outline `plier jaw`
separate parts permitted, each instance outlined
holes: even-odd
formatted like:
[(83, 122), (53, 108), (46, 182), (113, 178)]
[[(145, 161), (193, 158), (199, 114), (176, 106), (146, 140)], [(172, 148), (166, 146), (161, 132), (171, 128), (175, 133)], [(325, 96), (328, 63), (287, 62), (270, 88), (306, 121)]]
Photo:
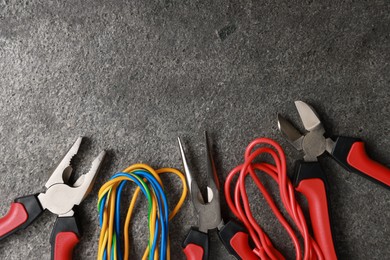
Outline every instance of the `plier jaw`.
[(72, 173), (71, 159), (77, 154), (81, 144), (82, 138), (80, 136), (65, 155), (51, 175), (45, 186), (48, 189), (44, 192), (39, 194), (38, 198), (44, 210), (47, 209), (54, 214), (61, 216), (72, 216), (74, 213), (72, 209), (83, 201), (90, 192), (92, 188), (105, 156), (105, 151), (102, 151), (94, 160), (89, 171), (78, 178), (73, 185), (68, 184)]
[(325, 151), (332, 152), (334, 144), (333, 140), (325, 137), (325, 130), (317, 114), (313, 108), (304, 102), (300, 101), (295, 101), (295, 105), (299, 114), (304, 127), (307, 133), (303, 134), (298, 130), (285, 118), (278, 114), (278, 126), (280, 131), (291, 144), (298, 150), (304, 150), (304, 161), (317, 161), (317, 158), (322, 155)]
[(81, 145), (82, 139), (82, 137), (78, 137), (74, 144), (71, 147), (68, 151), (63, 157), (60, 161), (57, 166), (52, 173), (49, 178), (45, 185), (45, 186), (48, 190), (52, 185), (68, 183), (69, 180), (72, 174), (73, 169), (71, 165), (71, 161), (73, 157), (77, 154)]

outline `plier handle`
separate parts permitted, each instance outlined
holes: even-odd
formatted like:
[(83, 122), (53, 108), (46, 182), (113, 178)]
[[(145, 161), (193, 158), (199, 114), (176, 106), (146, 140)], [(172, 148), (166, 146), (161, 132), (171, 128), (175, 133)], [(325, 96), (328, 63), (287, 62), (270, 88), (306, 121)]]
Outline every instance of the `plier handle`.
[(93, 162), (89, 172), (80, 176), (73, 185), (68, 184), (72, 173), (71, 159), (77, 154), (83, 137), (79, 137), (54, 170), (46, 184), (46, 191), (39, 193), (17, 198), (11, 204), (9, 211), (4, 217), (0, 218), (0, 240), (4, 239), (19, 230), (25, 229), (32, 223), (46, 210), (48, 210), (57, 216), (50, 239), (51, 247), (51, 259), (58, 260), (67, 260), (72, 259), (73, 249), (79, 241), (80, 235), (80, 230), (77, 219), (75, 216), (74, 208), (82, 202), (91, 190), (98, 172), (102, 164), (105, 155), (104, 151), (99, 154)]

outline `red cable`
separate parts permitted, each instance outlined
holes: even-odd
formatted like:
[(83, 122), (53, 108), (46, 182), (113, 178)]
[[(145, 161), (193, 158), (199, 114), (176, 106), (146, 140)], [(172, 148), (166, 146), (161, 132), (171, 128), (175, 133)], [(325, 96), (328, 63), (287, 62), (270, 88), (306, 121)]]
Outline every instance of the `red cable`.
[[(225, 183), (225, 195), (227, 203), (234, 214), (246, 227), (256, 247), (254, 251), (261, 259), (284, 259), (284, 256), (273, 246), (271, 241), (262, 229), (252, 214), (250, 207), (245, 185), (245, 178), (250, 176), (264, 197), (271, 209), (290, 237), (294, 245), (296, 253), (296, 259), (302, 259), (302, 248), (298, 236), (300, 235), (304, 242), (303, 259), (307, 260), (324, 259), (322, 253), (315, 240), (310, 236), (307, 224), (301, 208), (295, 197), (294, 188), (287, 175), (286, 160), (284, 152), (280, 145), (271, 139), (265, 138), (258, 138), (251, 142), (246, 149), (244, 159), (244, 163), (234, 168), (229, 174)], [(256, 173), (258, 171), (268, 174), (279, 186), (279, 193), (283, 204), (289, 216), (294, 222), (300, 234), (296, 234), (294, 230), (287, 221), (262, 183)], [(254, 161), (257, 157), (266, 154), (270, 155), (274, 159), (274, 164), (270, 164), (265, 162), (255, 163)], [(238, 175), (238, 179), (234, 187), (234, 201), (231, 196), (231, 191), (233, 178)], [(263, 145), (260, 148), (254, 149), (256, 145)], [(272, 147), (264, 147), (265, 144)]]

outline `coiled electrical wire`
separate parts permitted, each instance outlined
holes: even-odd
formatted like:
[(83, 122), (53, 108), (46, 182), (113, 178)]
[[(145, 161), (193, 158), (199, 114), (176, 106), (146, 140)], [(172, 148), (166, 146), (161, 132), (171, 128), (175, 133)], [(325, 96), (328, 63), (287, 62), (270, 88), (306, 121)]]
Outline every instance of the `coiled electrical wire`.
[[(262, 229), (253, 215), (250, 206), (246, 190), (246, 186), (245, 179), (250, 176), (266, 200), (274, 214), (285, 229), (290, 237), (295, 247), (296, 255), (296, 259), (301, 260), (324, 259), (322, 253), (315, 240), (310, 236), (308, 226), (301, 208), (295, 197), (294, 188), (287, 175), (286, 160), (284, 152), (280, 145), (271, 139), (265, 138), (258, 138), (251, 142), (246, 149), (244, 157), (244, 163), (234, 168), (229, 174), (225, 183), (225, 195), (227, 203), (234, 214), (246, 227), (256, 247), (253, 251), (262, 259), (284, 259), (284, 256), (273, 246), (271, 241), (267, 235)], [(288, 214), (295, 224), (303, 240), (304, 248), (302, 258), (302, 248), (298, 236), (280, 211), (278, 207), (257, 175), (256, 171), (268, 174), (279, 186), (279, 193), (283, 204)], [(261, 155), (270, 155), (275, 163), (273, 164), (262, 162), (253, 162)], [(232, 181), (237, 175), (238, 179), (233, 187)], [(261, 146), (255, 150), (254, 147), (259, 145)], [(234, 198), (231, 197), (233, 192)]]
[[(99, 239), (98, 260), (116, 260), (129, 259), (129, 226), (136, 201), (141, 191), (148, 201), (148, 218), (149, 238), (147, 247), (143, 255), (142, 259), (148, 259), (152, 260), (157, 259), (170, 259), (169, 232), (169, 227), (168, 222), (177, 214), (184, 202), (187, 192), (187, 185), (184, 175), (178, 170), (171, 168), (163, 168), (156, 170), (145, 164), (135, 164), (116, 174), (100, 188), (98, 195), (99, 199), (98, 203), (99, 219), (101, 230)], [(178, 202), (170, 214), (169, 212), (168, 201), (165, 193), (163, 184), (159, 175), (165, 173), (172, 173), (176, 175), (181, 179), (182, 185), (182, 193)], [(135, 190), (128, 209), (122, 230), (120, 218), (121, 202), (121, 198), (123, 189), (127, 183), (133, 183), (138, 186)], [(120, 242), (123, 237), (123, 248)]]

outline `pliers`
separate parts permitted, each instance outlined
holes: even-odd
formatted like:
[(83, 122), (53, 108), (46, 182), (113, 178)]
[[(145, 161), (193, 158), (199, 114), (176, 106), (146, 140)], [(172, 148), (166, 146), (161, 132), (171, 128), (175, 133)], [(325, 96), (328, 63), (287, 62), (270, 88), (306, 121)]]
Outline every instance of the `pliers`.
[(326, 152), (332, 157), (348, 171), (357, 173), (362, 175), (389, 188), (390, 188), (390, 169), (370, 159), (366, 153), (363, 142), (357, 138), (338, 136), (331, 138), (326, 135), (326, 132), (317, 114), (313, 108), (304, 102), (300, 101), (295, 101), (295, 105), (297, 109), (304, 127), (307, 132), (302, 134), (287, 120), (278, 114), (278, 125), (280, 130), (289, 142), (298, 150), (303, 150), (304, 154), (303, 161), (298, 161), (295, 176), (295, 183), (296, 190), (303, 194), (308, 201), (310, 217), (312, 221), (314, 236), (324, 255), (325, 259), (337, 259), (332, 236), (329, 209), (329, 201), (327, 198), (327, 184), (326, 177), (318, 162), (318, 157), (322, 155)]
[(235, 222), (231, 221), (225, 224), (221, 216), (220, 194), (219, 191), (220, 186), (208, 138), (205, 132), (206, 142), (207, 164), (207, 200), (204, 199), (197, 183), (194, 179), (187, 162), (186, 156), (180, 138), (178, 140), (187, 182), (189, 188), (191, 201), (196, 212), (196, 217), (198, 224), (197, 228), (192, 226), (182, 245), (183, 251), (188, 259), (193, 260), (204, 260), (209, 259), (209, 241), (208, 232), (217, 229), (219, 237), (221, 241), (230, 254), (234, 256), (238, 259), (245, 259), (252, 260), (259, 259), (254, 252), (250, 244), (248, 234), (244, 227)]
[(294, 147), (305, 152), (305, 160), (314, 160), (325, 152), (327, 152), (340, 164), (348, 171), (357, 173), (378, 183), (389, 189), (390, 189), (390, 169), (371, 159), (366, 153), (364, 143), (359, 139), (350, 137), (338, 136), (333, 138), (325, 137), (325, 130), (321, 122), (314, 109), (303, 101), (296, 101), (295, 104), (304, 126), (308, 133), (303, 135), (285, 120), (279, 121), (280, 129), (288, 138)]
[(26, 228), (43, 213), (46, 209), (57, 216), (50, 238), (51, 248), (51, 259), (59, 260), (72, 259), (72, 254), (74, 246), (79, 242), (80, 232), (77, 220), (75, 216), (74, 207), (78, 205), (84, 200), (91, 190), (98, 172), (102, 164), (105, 155), (104, 151), (100, 153), (92, 163), (92, 165), (88, 173), (82, 175), (71, 185), (68, 183), (72, 173), (71, 159), (77, 154), (83, 137), (79, 137), (57, 166), (49, 178), (45, 185), (46, 191), (40, 193), (17, 198), (11, 204), (10, 209), (6, 215), (0, 219), (0, 240), (4, 239), (15, 232)]

